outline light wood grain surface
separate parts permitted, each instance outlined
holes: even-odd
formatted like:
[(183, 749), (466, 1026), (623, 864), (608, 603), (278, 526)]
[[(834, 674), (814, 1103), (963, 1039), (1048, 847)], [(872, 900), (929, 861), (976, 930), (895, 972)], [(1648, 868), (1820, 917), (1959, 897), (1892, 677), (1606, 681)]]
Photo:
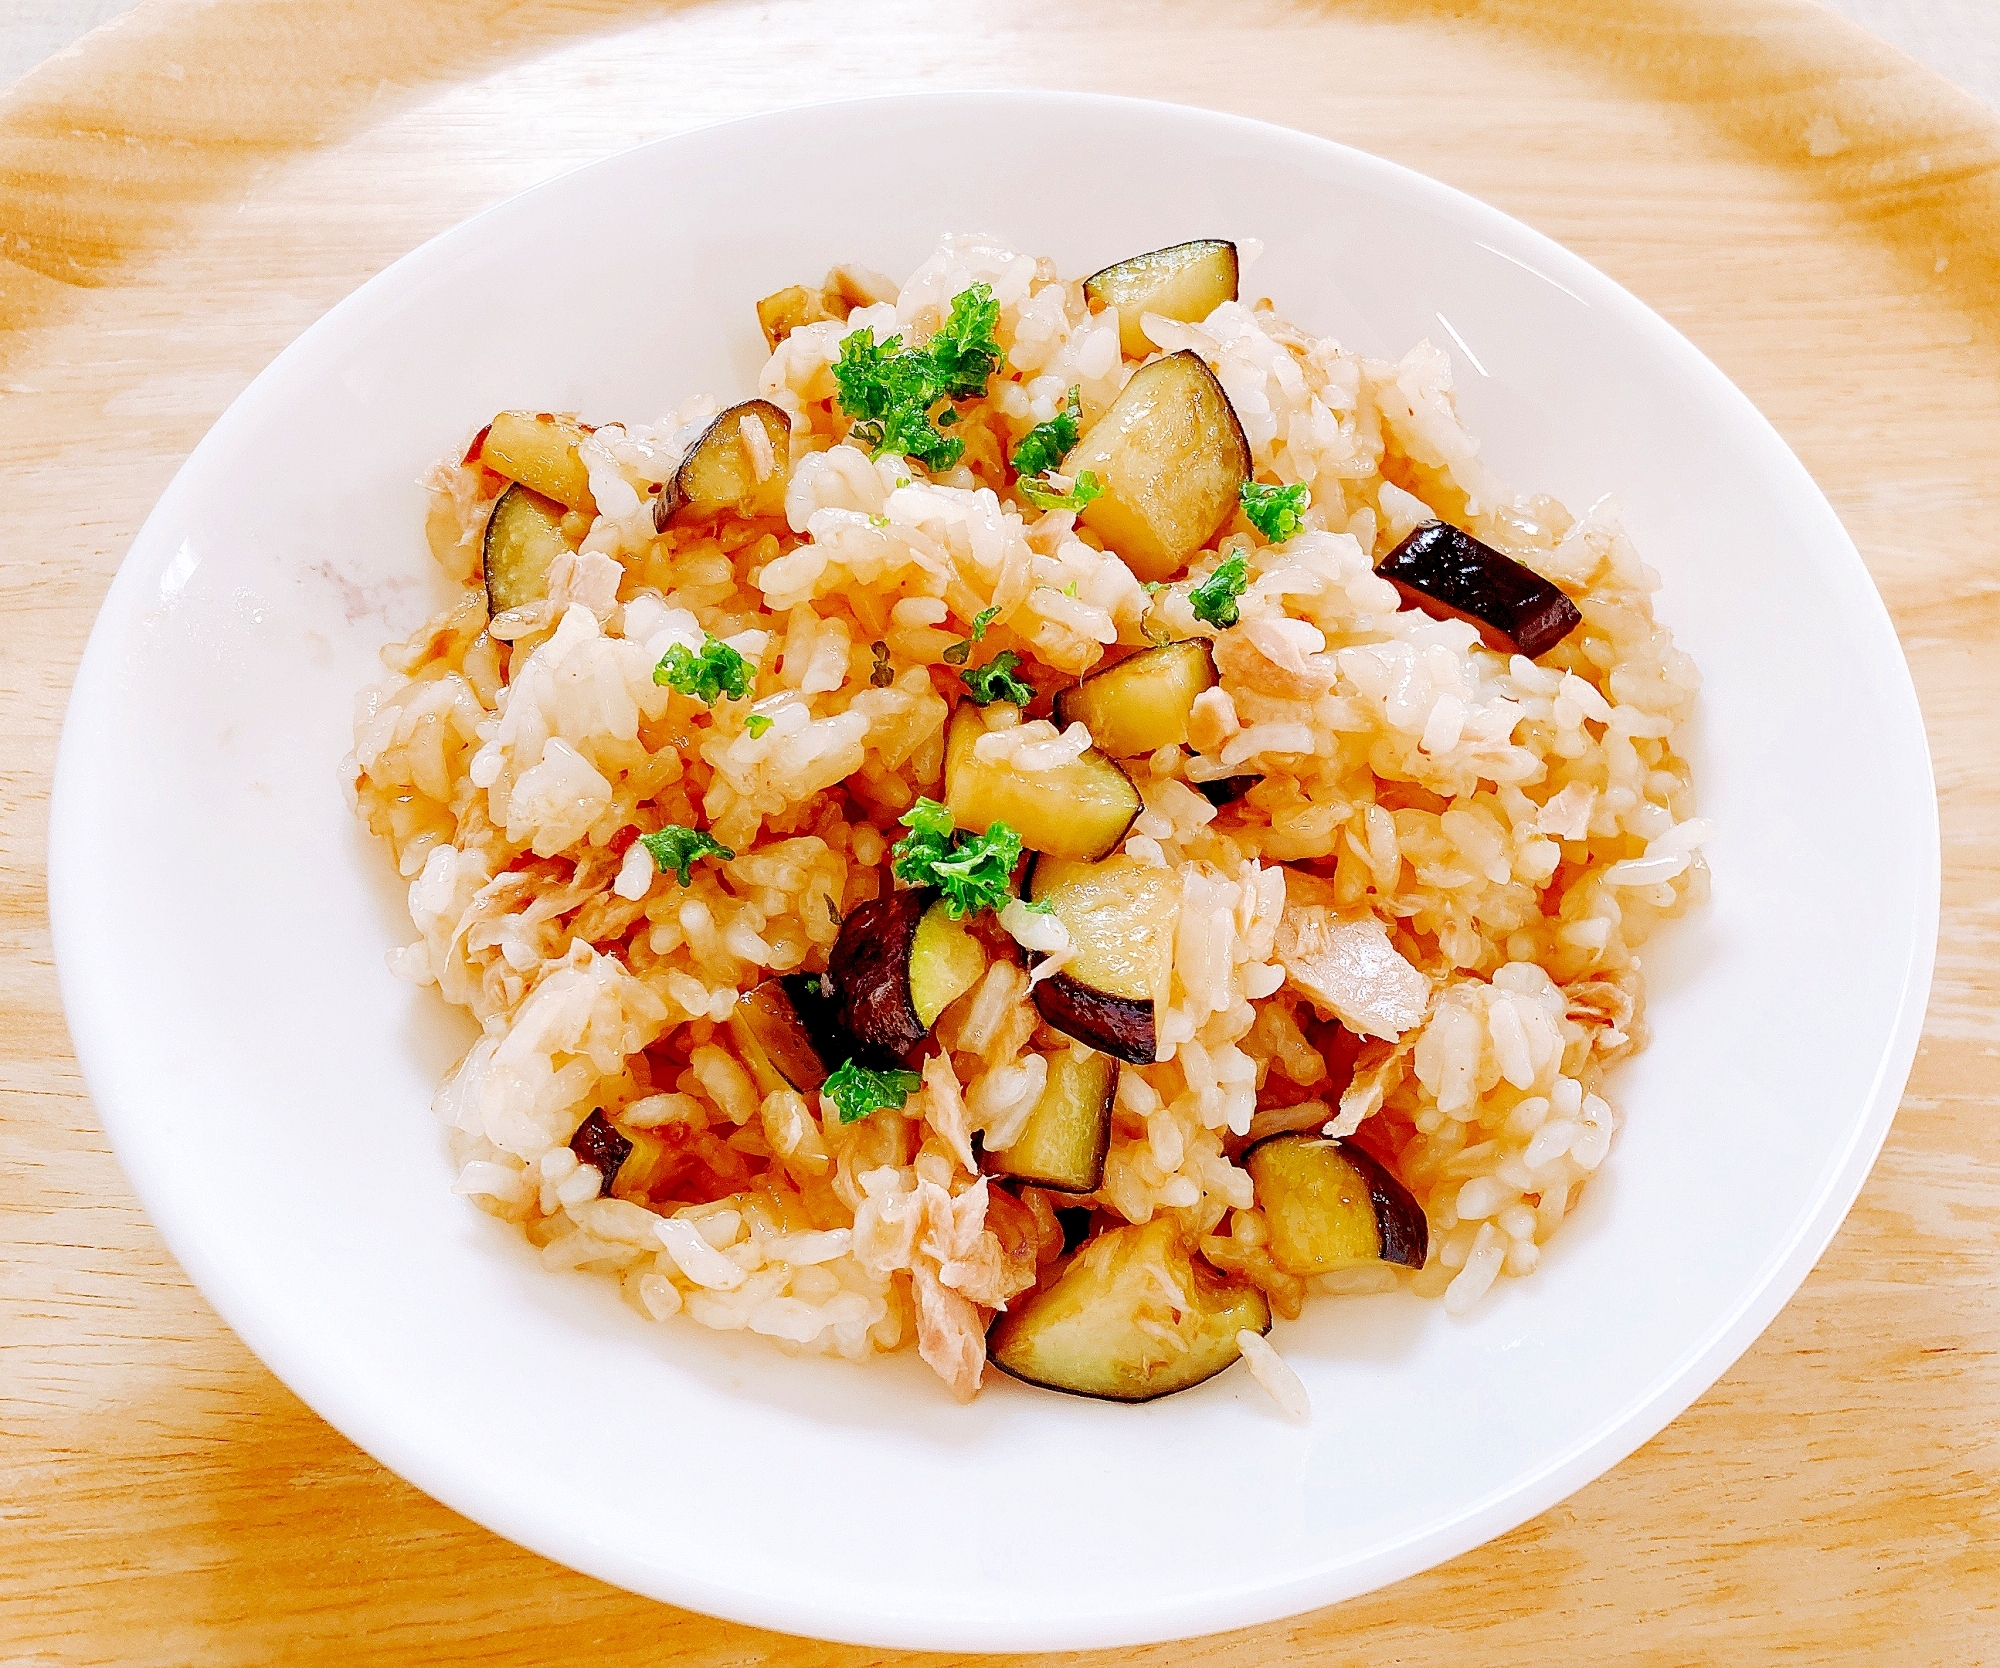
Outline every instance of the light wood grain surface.
[(109, 1152), (70, 1054), (53, 975), (42, 884), (48, 785), (67, 688), (101, 595), (141, 518), (210, 421), (297, 331), (397, 255), (505, 194), (631, 144), (716, 119), (816, 98), (944, 85), (1048, 85), (1138, 93), (1246, 112), (1356, 143), (1472, 191), (1570, 245), (1666, 314), (1770, 415), (1841, 512), (1895, 615), (1927, 714), (1944, 816), (1944, 928), (1929, 1024), (1897, 1125), (1853, 1216), (1800, 1294), (1738, 1366), (1654, 1443), (1538, 1521), (1427, 1575), (1295, 1623), (1100, 1659), (1161, 1664), (2000, 1663), (2000, 551), (2000, 128), (1989, 111), (1806, 0), (959, 0), (634, 0), (149, 0), (0, 98), (0, 597), (0, 1664), (536, 1663), (863, 1664), (888, 1656), (758, 1633), (647, 1603), (551, 1565), (473, 1527), (390, 1475), (312, 1416), (224, 1328), (159, 1244)]

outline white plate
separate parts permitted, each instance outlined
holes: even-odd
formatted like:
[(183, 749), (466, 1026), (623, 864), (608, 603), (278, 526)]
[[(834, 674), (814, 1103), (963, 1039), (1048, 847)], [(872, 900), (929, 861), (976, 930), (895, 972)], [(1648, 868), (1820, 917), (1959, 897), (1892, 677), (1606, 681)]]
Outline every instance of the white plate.
[[(50, 881), (57, 951), (76, 1051), (124, 1165), (175, 1254), (226, 1319), (304, 1400), (386, 1464), (478, 1522), (575, 1567), (655, 1597), (778, 1629), (880, 1645), (1024, 1649), (1116, 1645), (1253, 1623), (1352, 1596), (1450, 1557), (1550, 1506), (1654, 1434), (1730, 1365), (1796, 1288), (1852, 1202), (1889, 1125), (1917, 1042), (1935, 943), (1938, 843), (1924, 732), (1895, 635), (1855, 551), (1807, 474), (1747, 400), (1670, 327), (1577, 258), (1489, 208), (1392, 165), (1318, 139), (1210, 112), (1072, 95), (976, 93), (800, 109), (662, 141), (533, 190), (425, 246), (354, 294), (276, 360), (197, 448), (137, 538), (102, 610), (74, 692), (57, 774)], [(1312, 1423), (1286, 1424), (1242, 1369), (1146, 1408), (1092, 1404), (997, 1381), (961, 1409), (912, 1357), (867, 1365), (787, 1357), (759, 1338), (641, 1322), (602, 1280), (543, 1272), (521, 1240), (458, 1199), (428, 1097), (471, 1030), (382, 964), (408, 930), (398, 881), (346, 811), (338, 781), (353, 695), (434, 601), (417, 476), (502, 405), (651, 419), (692, 391), (748, 392), (763, 355), (752, 300), (846, 258), (901, 274), (947, 229), (989, 228), (1079, 274), (1126, 253), (1205, 234), (1267, 241), (1248, 286), (1304, 325), (1380, 354), (1429, 336), (1454, 353), (1465, 415), (1504, 478), (1582, 505), (1615, 491), (1645, 555), (1667, 577), (1658, 608), (1707, 675), (1695, 751), (1701, 812), (1717, 820), (1713, 906), (1664, 933), (1648, 956), (1654, 1045), (1616, 1080), (1629, 1119), (1606, 1168), (1532, 1280), (1508, 1282), (1466, 1322), (1405, 1296), (1318, 1303), (1275, 1337), (1312, 1389)], [(818, 158), (882, 159), (869, 189), (831, 190)]]

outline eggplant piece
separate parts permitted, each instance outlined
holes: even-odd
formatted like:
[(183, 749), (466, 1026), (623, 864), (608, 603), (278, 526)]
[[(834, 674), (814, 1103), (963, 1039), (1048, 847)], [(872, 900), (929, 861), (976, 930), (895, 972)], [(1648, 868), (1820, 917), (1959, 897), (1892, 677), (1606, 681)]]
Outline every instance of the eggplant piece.
[(1267, 1220), (1271, 1260), (1287, 1272), (1303, 1278), (1377, 1261), (1415, 1269), (1425, 1265), (1429, 1235), (1426, 1213), (1411, 1194), (1378, 1160), (1356, 1145), (1301, 1132), (1274, 1135), (1250, 1148), (1241, 1160), (1253, 1183), (1257, 1204)]
[(1193, 787), (1212, 805), (1221, 808), (1242, 798), (1263, 779), (1256, 775), (1239, 775), (1193, 783)]
[(1024, 772), (1003, 761), (989, 762), (977, 759), (974, 748), (993, 720), (1014, 709), (995, 706), (982, 709), (968, 702), (956, 708), (948, 729), (945, 768), (945, 800), (958, 828), (980, 832), (999, 821), (1015, 829), (1027, 849), (1066, 858), (1090, 861), (1115, 849), (1144, 807), (1137, 789), (1118, 764), (1095, 746), (1068, 764), (1044, 771)]
[(482, 567), (490, 614), (497, 615), (505, 610), (543, 599), (547, 594), (547, 571), (557, 555), (573, 548), (561, 529), (565, 513), (563, 506), (518, 483), (503, 492), (489, 513), (482, 548)]
[(808, 1097), (816, 1093), (831, 1071), (848, 1055), (838, 1051), (830, 1067), (803, 1019), (791, 986), (797, 974), (788, 979), (767, 979), (740, 997), (727, 1022), (740, 1054), (756, 1081), (761, 1096), (787, 1086)]
[(985, 1153), (987, 1171), (1016, 1178), (1049, 1191), (1072, 1194), (1092, 1193), (1101, 1183), (1111, 1130), (1111, 1110), (1117, 1083), (1117, 1065), (1108, 1055), (1067, 1050), (1050, 1058), (1046, 1085), (1020, 1134), (1007, 1148)]
[(1159, 347), (1141, 329), (1142, 316), (1148, 312), (1183, 322), (1201, 322), (1220, 304), (1238, 299), (1238, 258), (1234, 243), (1218, 240), (1196, 240), (1130, 257), (1098, 271), (1083, 281), (1085, 299), (1094, 308), (1117, 307), (1119, 314), (1121, 352), (1128, 358), (1144, 358)]
[(1120, 855), (1094, 864), (1047, 858), (1036, 860), (1028, 885), (1031, 901), (1049, 903), (1077, 948), (1063, 968), (1034, 987), (1033, 1000), (1040, 1015), (1053, 1028), (1119, 1060), (1138, 1065), (1152, 1064), (1157, 1056), (1156, 1003), (1166, 997), (1179, 899), (1178, 878), (1171, 872)]
[(1056, 1279), (998, 1317), (987, 1337), (989, 1359), (1004, 1372), (1033, 1385), (1100, 1399), (1139, 1403), (1191, 1387), (1217, 1374), (1240, 1358), (1239, 1331), (1269, 1332), (1270, 1303), (1255, 1285), (1226, 1278), (1190, 1252), (1172, 1218), (1158, 1217), (1144, 1225), (1113, 1228), (1086, 1243)]
[(601, 1175), (601, 1191), (608, 1195), (633, 1149), (633, 1142), (615, 1128), (600, 1109), (593, 1110), (571, 1138), (569, 1146), (581, 1164), (596, 1167)]
[(1083, 721), (1097, 747), (1114, 759), (1150, 754), (1163, 746), (1186, 744), (1191, 709), (1197, 697), (1218, 682), (1212, 651), (1207, 641), (1199, 639), (1171, 643), (1128, 658), (1057, 694), (1054, 705), (1057, 724)]
[(579, 444), (591, 431), (575, 419), (546, 413), (511, 411), (497, 414), (478, 442), (476, 454), (466, 461), (475, 462), (570, 509), (594, 516), (596, 512), (587, 469), (578, 452)]
[(824, 291), (801, 285), (791, 285), (756, 302), (757, 317), (768, 346), (773, 351), (795, 330), (810, 324), (845, 318), (846, 312), (829, 308)]
[(789, 417), (768, 401), (752, 400), (731, 407), (719, 414), (689, 449), (665, 490), (654, 502), (655, 530), (664, 531), (671, 517), (682, 510), (700, 518), (728, 512), (743, 516), (781, 516), (791, 465)]
[(1251, 476), (1251, 451), (1229, 399), (1204, 360), (1184, 349), (1140, 367), (1111, 406), (1064, 461), (1064, 472), (1072, 476), (1089, 469), (1102, 484), (1103, 492), (1080, 512), (1080, 519), (1144, 581), (1165, 581), (1180, 571), (1237, 510), (1240, 486)]
[(1476, 626), (1487, 646), (1497, 652), (1537, 658), (1579, 626), (1582, 617), (1574, 602), (1555, 584), (1447, 522), (1432, 521), (1413, 530), (1375, 568), (1395, 586), (1406, 607), (1414, 607), (1437, 619), (1462, 619)]
[(919, 889), (892, 893), (857, 907), (845, 919), (831, 955), (827, 977), (832, 987), (833, 1013), (842, 1029), (861, 1043), (900, 1058), (922, 1042), (945, 1007), (979, 981), (986, 968), (986, 951), (931, 890)]

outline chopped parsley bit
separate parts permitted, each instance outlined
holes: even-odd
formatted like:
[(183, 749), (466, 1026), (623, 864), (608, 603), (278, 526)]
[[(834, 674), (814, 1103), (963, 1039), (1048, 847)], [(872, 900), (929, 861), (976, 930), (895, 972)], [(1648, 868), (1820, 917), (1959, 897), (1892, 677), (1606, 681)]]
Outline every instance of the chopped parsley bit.
[(982, 611), (973, 619), (970, 637), (955, 643), (943, 652), (942, 659), (945, 663), (954, 666), (966, 665), (973, 644), (982, 639), (988, 627), (1002, 610), (996, 606)]
[(891, 524), (890, 518), (884, 514), (873, 514), (868, 519), (870, 526), (879, 529), (887, 529)]
[(892, 873), (913, 886), (935, 887), (943, 895), (950, 917), (957, 919), (984, 909), (1000, 909), (1013, 899), (1012, 876), (1022, 854), (1021, 838), (1007, 823), (995, 821), (982, 833), (955, 832), (954, 816), (944, 804), (922, 797), (900, 820), (911, 832), (892, 848)]
[(895, 674), (889, 660), (889, 651), (885, 641), (878, 640), (870, 645), (874, 660), (869, 681), (874, 688), (886, 688), (894, 683)]
[(1020, 664), (1019, 657), (1013, 650), (1003, 650), (989, 662), (979, 667), (959, 674), (969, 696), (977, 705), (984, 706), (996, 700), (1003, 700), (1024, 706), (1034, 699), (1033, 687), (1014, 675), (1014, 668)]
[(1102, 484), (1091, 470), (1083, 470), (1077, 475), (1069, 492), (1055, 492), (1044, 479), (1023, 476), (1015, 484), (1017, 493), (1039, 510), (1059, 509), (1081, 510), (1103, 494)]
[(807, 975), (803, 982), (805, 991), (812, 997), (818, 998), (824, 995), (822, 976), (818, 975)]
[(952, 468), (963, 455), (964, 442), (939, 431), (959, 421), (957, 412), (949, 408), (933, 419), (940, 403), (983, 396), (989, 379), (1005, 361), (992, 333), (1000, 310), (989, 285), (980, 283), (955, 296), (949, 317), (926, 345), (904, 349), (900, 334), (878, 344), (870, 327), (845, 336), (833, 370), (839, 408), (854, 420), (851, 438), (866, 446), (875, 458), (893, 452), (937, 470)]
[(1308, 486), (1301, 482), (1279, 487), (1246, 480), (1240, 488), (1240, 502), (1246, 518), (1270, 543), (1286, 541), (1301, 530), (1301, 515), (1311, 502)]
[(772, 727), (774, 720), (767, 714), (752, 714), (746, 719), (745, 726), (748, 734), (754, 739), (760, 738)]
[(675, 873), (681, 886), (690, 886), (693, 865), (700, 857), (711, 856), (726, 861), (734, 858), (735, 853), (718, 842), (707, 832), (676, 825), (670, 825), (654, 833), (641, 837), (641, 842), (654, 860), (659, 874)]
[(728, 645), (706, 635), (699, 656), (680, 643), (670, 647), (653, 670), (653, 682), (712, 705), (725, 693), (732, 699), (742, 699), (749, 693), (751, 674), (744, 657)]
[(1014, 469), (1023, 476), (1039, 476), (1059, 466), (1062, 460), (1078, 443), (1080, 424), (1079, 387), (1073, 386), (1067, 391), (1064, 403), (1053, 418), (1032, 428), (1015, 447), (1011, 459)]
[(1236, 624), (1239, 617), (1237, 602), (1247, 587), (1247, 559), (1240, 550), (1227, 558), (1207, 577), (1189, 592), (1190, 605), (1196, 618), (1219, 628), (1227, 628)]
[(909, 1094), (921, 1087), (920, 1074), (906, 1070), (894, 1069), (878, 1072), (859, 1065), (851, 1057), (828, 1076), (821, 1088), (821, 1093), (836, 1106), (842, 1126), (860, 1121), (879, 1109), (901, 1109)]
[(1167, 588), (1166, 582), (1157, 581), (1142, 581), (1142, 588), (1149, 596)]
[(1062, 589), (1062, 593), (1065, 597), (1076, 599), (1079, 594), (1080, 581), (1072, 581)]
[(1021, 900), (1024, 909), (1029, 913), (1039, 915), (1054, 915), (1055, 909), (1052, 900), (1042, 900)]

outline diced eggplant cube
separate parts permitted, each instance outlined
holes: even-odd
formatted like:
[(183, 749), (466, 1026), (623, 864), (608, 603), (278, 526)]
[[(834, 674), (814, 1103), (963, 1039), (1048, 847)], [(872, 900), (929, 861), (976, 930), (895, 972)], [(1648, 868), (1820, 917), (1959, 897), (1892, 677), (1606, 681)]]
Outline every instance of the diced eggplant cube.
[(945, 767), (946, 802), (959, 829), (980, 832), (1000, 821), (1014, 829), (1028, 850), (1083, 860), (1101, 857), (1116, 848), (1143, 809), (1143, 799), (1123, 768), (1095, 746), (1068, 763), (1038, 772), (1021, 771), (1006, 761), (987, 761), (976, 756), (977, 739), (1004, 714), (1017, 718), (1013, 708), (996, 704), (982, 709), (966, 701), (956, 708), (948, 728)]
[(1268, 1228), (1270, 1255), (1282, 1270), (1303, 1278), (1378, 1261), (1421, 1269), (1428, 1252), (1428, 1221), (1416, 1199), (1380, 1162), (1357, 1145), (1298, 1132), (1275, 1135), (1255, 1145), (1242, 1157)]
[(1039, 1014), (1056, 1030), (1130, 1064), (1153, 1064), (1157, 1054), (1156, 1002), (1166, 997), (1180, 896), (1179, 878), (1172, 872), (1122, 855), (1091, 863), (1038, 857), (1028, 882), (1031, 901), (1048, 904), (1076, 946), (1062, 970), (1036, 985), (1033, 998)]
[(683, 512), (697, 519), (727, 512), (745, 516), (774, 516), (782, 514), (790, 467), (790, 419), (780, 408), (764, 400), (751, 400), (731, 407), (720, 413), (694, 442), (670, 481), (654, 503), (654, 528), (664, 533), (673, 515)]
[(548, 571), (557, 556), (572, 548), (563, 530), (564, 507), (525, 486), (517, 484), (509, 487), (496, 501), (488, 517), (482, 547), (482, 571), (491, 615), (544, 599), (548, 590)]
[(923, 1041), (943, 1009), (979, 981), (987, 966), (984, 948), (929, 890), (895, 892), (857, 907), (846, 917), (828, 963), (834, 1015), (841, 1027), (862, 1043), (900, 1058)]
[(544, 412), (507, 411), (496, 414), (467, 458), (571, 510), (594, 516), (595, 508), (587, 467), (578, 450), (591, 431), (575, 419)]
[(1553, 583), (1448, 523), (1433, 521), (1416, 528), (1377, 565), (1376, 572), (1394, 584), (1406, 607), (1416, 607), (1436, 619), (1462, 619), (1476, 626), (1487, 646), (1498, 652), (1538, 658), (1582, 623), (1576, 604)]
[(1228, 396), (1204, 360), (1188, 349), (1143, 364), (1063, 463), (1072, 476), (1088, 470), (1098, 478), (1103, 491), (1082, 510), (1080, 520), (1142, 580), (1165, 581), (1177, 574), (1238, 509), (1241, 484), (1252, 475), (1252, 451)]
[(572, 1136), (569, 1145), (581, 1165), (595, 1166), (602, 1177), (601, 1193), (609, 1195), (621, 1169), (633, 1150), (633, 1142), (615, 1128), (605, 1117), (602, 1109), (595, 1109)]
[(1189, 1250), (1172, 1218), (1158, 1215), (1145, 1225), (1112, 1228), (1087, 1242), (1054, 1280), (1000, 1314), (988, 1335), (989, 1359), (1008, 1375), (1042, 1387), (1102, 1399), (1139, 1403), (1194, 1386), (1226, 1368), (1240, 1358), (1239, 1332), (1266, 1333), (1272, 1323), (1269, 1302), (1256, 1286), (1226, 1278)]
[(1128, 358), (1143, 358), (1157, 347), (1141, 326), (1146, 313), (1184, 322), (1200, 322), (1219, 305), (1238, 298), (1238, 258), (1234, 243), (1218, 240), (1196, 240), (1130, 257), (1091, 275), (1083, 284), (1086, 300), (1092, 305), (1118, 308), (1122, 352)]
[(1046, 1190), (1072, 1194), (1092, 1193), (1101, 1185), (1111, 1128), (1111, 1110), (1117, 1082), (1117, 1064), (1105, 1053), (1066, 1050), (1050, 1058), (1046, 1085), (1023, 1129), (1005, 1149), (987, 1149), (984, 1166), (989, 1172), (1015, 1177)]
[(1079, 721), (1085, 724), (1095, 745), (1114, 759), (1154, 753), (1161, 747), (1186, 743), (1193, 703), (1218, 680), (1209, 643), (1199, 639), (1172, 643), (1130, 657), (1057, 694), (1054, 704), (1056, 722), (1062, 726)]

